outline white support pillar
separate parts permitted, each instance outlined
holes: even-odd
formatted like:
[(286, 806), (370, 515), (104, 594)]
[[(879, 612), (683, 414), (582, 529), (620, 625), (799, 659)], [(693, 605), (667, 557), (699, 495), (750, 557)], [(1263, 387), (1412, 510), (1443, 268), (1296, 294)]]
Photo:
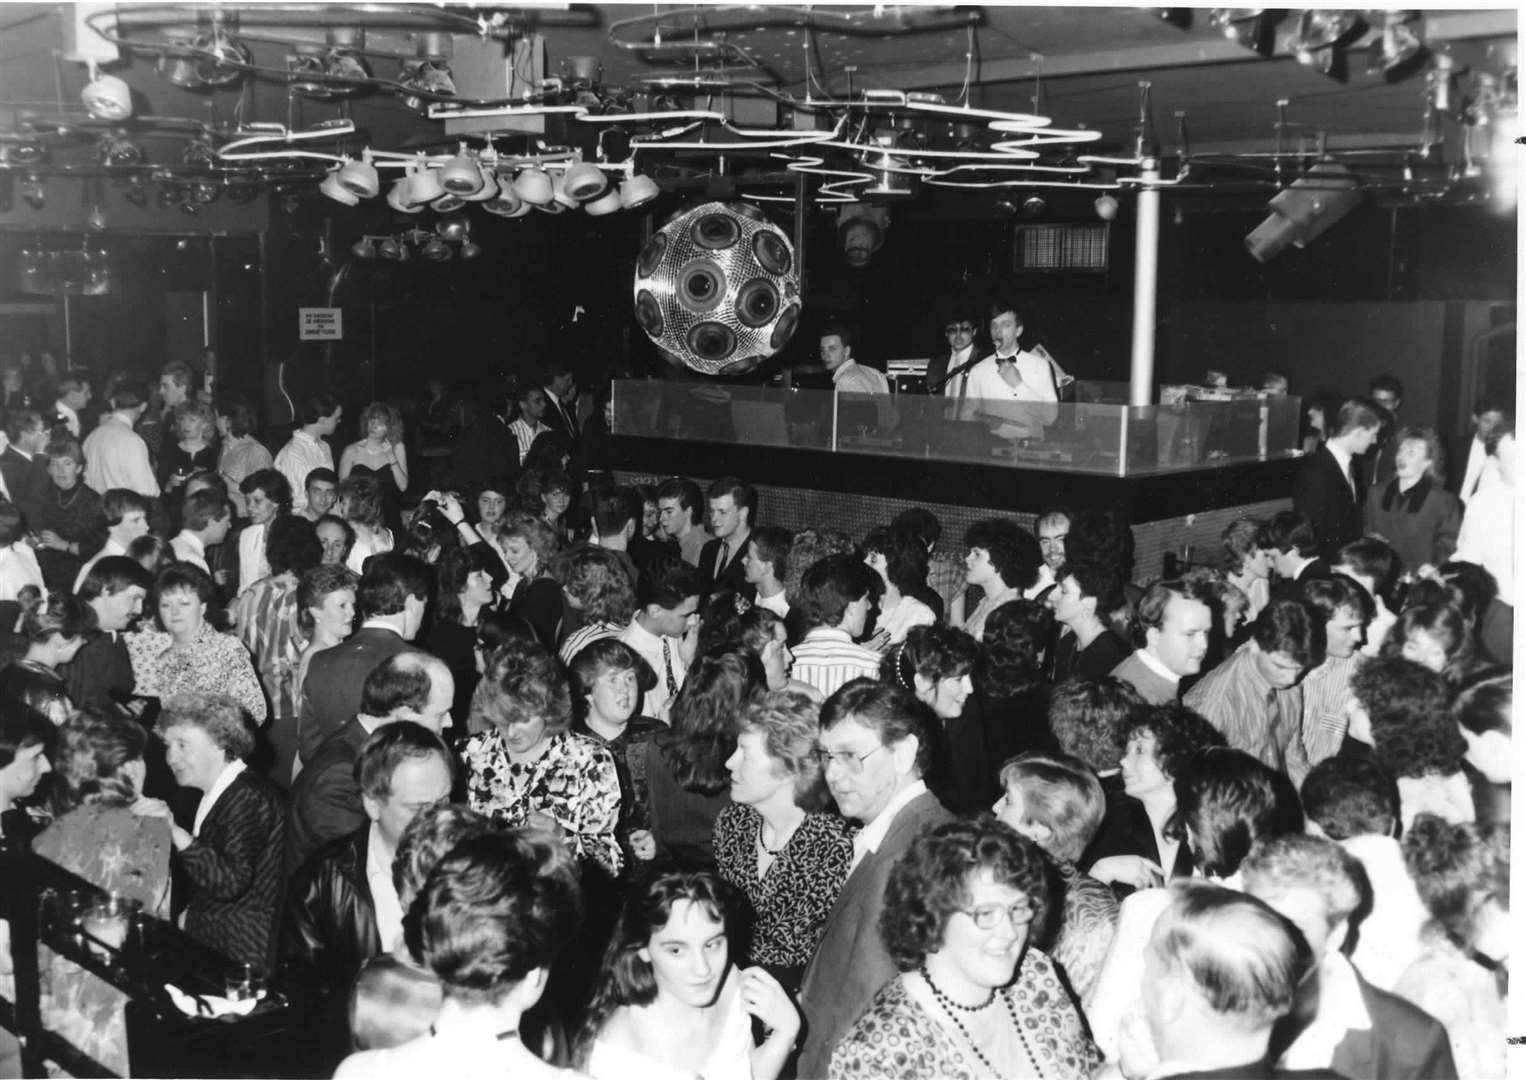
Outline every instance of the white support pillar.
[(1129, 400), (1130, 406), (1147, 406), (1154, 402), (1154, 367), (1160, 215), (1160, 192), (1154, 182), (1160, 179), (1159, 161), (1148, 157), (1142, 164), (1140, 178), (1145, 182), (1139, 192), (1136, 226), (1133, 329)]

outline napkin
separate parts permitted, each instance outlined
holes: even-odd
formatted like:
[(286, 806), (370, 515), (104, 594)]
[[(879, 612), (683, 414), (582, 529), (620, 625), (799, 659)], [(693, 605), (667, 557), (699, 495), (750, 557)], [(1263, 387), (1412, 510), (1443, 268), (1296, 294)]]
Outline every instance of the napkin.
[(221, 1018), (227, 1016), (246, 1016), (254, 1009), (258, 1002), (257, 997), (233, 1002), (222, 996), (203, 995), (199, 997), (186, 993), (174, 985), (166, 984), (166, 989), (173, 1003), (188, 1017), (200, 1017)]

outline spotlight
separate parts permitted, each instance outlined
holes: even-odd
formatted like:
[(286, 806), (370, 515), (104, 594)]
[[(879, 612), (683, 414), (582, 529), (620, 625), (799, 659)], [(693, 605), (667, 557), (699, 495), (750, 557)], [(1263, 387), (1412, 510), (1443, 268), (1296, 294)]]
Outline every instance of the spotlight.
[(108, 227), (108, 223), (106, 215), (99, 205), (94, 205), (87, 217), (87, 224), (90, 229), (97, 232), (105, 231)]
[(584, 204), (585, 211), (591, 216), (604, 216), (615, 212), (621, 209), (621, 199), (619, 189), (612, 188), (603, 195)]
[(1103, 194), (1096, 199), (1093, 204), (1095, 212), (1102, 221), (1111, 221), (1116, 218), (1119, 207), (1118, 201), (1113, 195)]
[(1247, 236), (1245, 242), (1251, 255), (1264, 264), (1286, 249), (1289, 244), (1302, 248), (1355, 208), (1361, 200), (1357, 179), (1342, 165), (1333, 161), (1321, 161), (1270, 201), (1271, 216)]
[(482, 204), (482, 208), (489, 213), (502, 217), (517, 217), (526, 211), (528, 206), (516, 192), (512, 184), (505, 183), (500, 185), (497, 194)]
[(482, 178), (482, 185), (475, 193), (461, 196), (464, 201), (476, 203), (485, 202), (493, 198), (498, 194), (500, 187), (498, 176), (494, 168), (483, 163), (479, 168), (479, 172)]
[(658, 197), (660, 190), (656, 182), (646, 175), (634, 173), (620, 185), (620, 196), (622, 208), (632, 209), (645, 205)]
[(387, 197), (387, 204), (394, 210), (405, 213), (422, 213), (423, 205), (413, 203), (411, 195), (412, 179), (411, 175), (406, 175), (396, 181), (389, 190)]
[(385, 237), (377, 243), (376, 252), (382, 259), (390, 261), (401, 261), (407, 258), (408, 248), (393, 237)]
[(252, 58), (247, 47), (233, 38), (221, 26), (215, 25), (212, 31), (198, 36), (191, 45), (198, 53), (194, 61), (195, 73), (204, 84), (211, 86), (223, 86), (238, 80), (244, 74), (243, 65), (249, 65)]
[(157, 69), (161, 75), (174, 85), (186, 89), (199, 89), (205, 85), (196, 68), (195, 57), (190, 51), (194, 46), (196, 36), (184, 34), (168, 34), (167, 38), (171, 46), (178, 47), (174, 50), (161, 53), (156, 63)]
[(471, 260), (480, 256), (482, 252), (482, 248), (477, 244), (468, 240), (460, 246), (460, 257), (464, 260)]
[(1028, 218), (1036, 218), (1041, 217), (1048, 212), (1048, 203), (1040, 196), (1036, 194), (1026, 197), (1021, 206), (1021, 215)]
[(338, 182), (343, 187), (360, 198), (373, 198), (379, 193), (379, 179), (377, 171), (372, 161), (368, 150), (361, 161), (348, 160), (339, 169)]
[(446, 193), (440, 179), (438, 170), (428, 167), (424, 162), (421, 154), (419, 160), (409, 168), (411, 179), (409, 190), (409, 196), (414, 205), (420, 205), (431, 202)]
[(475, 155), (469, 153), (463, 144), (459, 153), (444, 164), (439, 170), (440, 183), (445, 191), (462, 196), (474, 194), (480, 190), (484, 183), (480, 165)]
[(23, 199), (33, 210), (40, 211), (45, 207), (46, 195), (43, 183), (37, 175), (28, 175), (21, 189)]
[(343, 186), (339, 178), (340, 167), (336, 167), (330, 170), (324, 180), (319, 184), (319, 190), (329, 198), (348, 206), (354, 206), (358, 204), (360, 198), (355, 193)]
[(554, 201), (554, 192), (551, 178), (544, 170), (536, 168), (526, 168), (520, 172), (513, 184), (514, 190), (521, 200), (534, 206), (543, 206)]
[(585, 202), (600, 195), (607, 186), (607, 181), (602, 170), (592, 163), (580, 162), (568, 169), (564, 175), (562, 185), (566, 193), (579, 202)]
[(1304, 10), (1299, 17), (1298, 27), (1290, 41), (1291, 50), (1298, 61), (1336, 79), (1344, 79), (1343, 57), (1338, 48), (1364, 29), (1366, 25), (1359, 13), (1349, 10)]
[(94, 118), (109, 121), (121, 121), (130, 117), (133, 111), (130, 86), (118, 76), (98, 74), (92, 63), (90, 80), (82, 91), (81, 99), (88, 113)]
[(355, 257), (364, 260), (368, 260), (376, 257), (376, 250), (369, 238), (363, 238), (358, 240), (352, 245), (350, 250)]
[(470, 221), (462, 215), (454, 214), (442, 219), (436, 223), (436, 232), (442, 238), (453, 243), (460, 243), (465, 241), (469, 236), (471, 229)]
[(124, 167), (140, 164), (144, 158), (143, 150), (138, 144), (132, 141), (124, 134), (117, 133), (103, 137), (98, 152), (102, 164), (113, 167)]
[[(434, 59), (425, 59), (420, 61), (404, 62), (403, 74), (399, 81), (402, 86), (422, 93), (405, 95), (402, 100), (405, 107), (417, 112), (426, 112), (435, 97), (455, 97), (456, 91), (451, 70), (444, 60)], [(427, 98), (423, 94), (432, 95)]]
[(45, 294), (51, 291), (49, 283), (45, 254), (37, 247), (24, 247), (19, 254), (17, 268), (18, 288), (22, 293)]
[(429, 206), (437, 212), (448, 213), (456, 211), (466, 205), (466, 200), (457, 194), (447, 193), (432, 201)]
[(559, 172), (553, 176), (553, 203), (548, 205), (548, 210), (552, 205), (559, 208), (552, 212), (560, 212), (567, 209), (576, 209), (580, 204), (578, 200), (566, 191), (565, 184), (565, 173)]
[(448, 261), (452, 256), (452, 250), (449, 244), (443, 239), (437, 236), (426, 241), (420, 250), (421, 256), (430, 261), (437, 262)]

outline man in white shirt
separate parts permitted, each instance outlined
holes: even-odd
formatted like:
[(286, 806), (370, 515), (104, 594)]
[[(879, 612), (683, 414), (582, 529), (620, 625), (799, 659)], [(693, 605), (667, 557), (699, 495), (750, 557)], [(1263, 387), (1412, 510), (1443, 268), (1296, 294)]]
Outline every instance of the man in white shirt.
[(542, 421), (549, 406), (545, 391), (538, 385), (523, 387), (517, 399), (518, 415), (508, 426), (515, 437), (521, 466), (537, 435), (553, 430)]
[(307, 504), (305, 489), (307, 477), (312, 470), (321, 467), (333, 470), (335, 465), (331, 449), (324, 439), (334, 434), (343, 412), (342, 406), (331, 394), (317, 394), (304, 400), (299, 424), (288, 443), (275, 455), (274, 465), (286, 478), (292, 494), (292, 510), (303, 511)]
[(1478, 489), (1467, 505), (1453, 558), (1481, 566), (1495, 577), (1498, 592), (1480, 619), (1480, 636), (1487, 651), (1498, 661), (1508, 664), (1513, 656), (1514, 554), (1514, 489), (1516, 445), (1512, 419), (1503, 420), (1491, 438), (1490, 458), (1495, 464), (1499, 482)]
[(790, 607), (782, 580), (793, 538), (787, 529), (770, 526), (763, 526), (751, 532), (743, 565), (745, 581), (755, 589), (754, 603), (773, 612), (781, 618), (787, 617)]
[(76, 440), (81, 438), (80, 412), (88, 405), (91, 399), (92, 391), (87, 372), (82, 369), (75, 369), (61, 375), (58, 384), (58, 397), (54, 406), (59, 420)]
[(637, 652), (656, 674), (656, 683), (644, 696), (642, 714), (669, 724), (672, 704), (682, 686), (688, 668), (694, 658), (698, 640), (700, 592), (700, 577), (690, 566), (680, 564), (668, 567), (655, 576), (643, 574), (638, 591), (638, 609), (619, 638)]
[(118, 384), (112, 395), (112, 412), (85, 439), (83, 450), (86, 460), (85, 483), (103, 496), (109, 490), (119, 488), (127, 489), (149, 498), (158, 497), (160, 490), (144, 440), (133, 429), (147, 407), (147, 392), (141, 383), (128, 381)]
[(990, 332), (995, 351), (971, 369), (960, 407), (960, 419), (981, 419), (992, 425), (993, 434), (1002, 439), (1034, 438), (1042, 436), (1044, 427), (1055, 422), (1059, 414), (1058, 401), (1060, 384), (1069, 379), (1041, 344), (1023, 350), (1018, 343), (1025, 325), (1014, 303), (999, 298), (990, 307)]
[(201, 490), (186, 498), (182, 511), (182, 528), (179, 534), (170, 541), (171, 548), (177, 560), (195, 565), (211, 574), (206, 557), (206, 549), (223, 542), (231, 526), (231, 506), (221, 494), (211, 490)]
[(853, 555), (837, 554), (822, 559), (808, 569), (802, 579), (799, 601), (810, 629), (792, 650), (795, 658), (791, 676), (814, 687), (824, 695), (830, 695), (854, 678), (877, 678), (881, 657), (876, 651), (853, 640), (864, 633), (871, 593), (876, 584), (875, 571)]
[(77, 592), (97, 561), (105, 556), (125, 556), (132, 541), (149, 533), (148, 515), (151, 502), (136, 492), (126, 489), (114, 489), (106, 492), (102, 499), (102, 512), (108, 526), (106, 543), (81, 568), (74, 582), (73, 591)]
[(1472, 413), (1473, 435), (1467, 443), (1466, 464), (1458, 491), (1461, 501), (1466, 505), (1477, 492), (1499, 481), (1496, 463), (1486, 448), (1512, 411), (1509, 404), (1484, 396), (1477, 401)]
[(853, 339), (850, 330), (842, 324), (832, 323), (823, 328), (819, 341), (819, 355), (823, 366), (832, 378), (834, 391), (840, 394), (861, 395), (874, 395), (872, 423), (867, 402), (849, 401), (841, 404), (838, 426), (841, 430), (875, 427), (885, 433), (895, 426), (897, 417), (886, 376), (880, 371), (857, 363), (852, 357)]
[(798, 1076), (825, 1077), (832, 1050), (877, 991), (898, 972), (878, 928), (891, 868), (921, 833), (950, 821), (952, 816), (927, 789), (922, 778), (932, 756), (930, 734), (924, 727), (926, 712), (909, 691), (877, 680), (861, 679), (848, 683), (826, 701), (822, 709), (818, 751), (826, 781), (843, 816), (863, 824), (853, 841), (854, 863), (803, 978), (799, 1004), (808, 1021)]

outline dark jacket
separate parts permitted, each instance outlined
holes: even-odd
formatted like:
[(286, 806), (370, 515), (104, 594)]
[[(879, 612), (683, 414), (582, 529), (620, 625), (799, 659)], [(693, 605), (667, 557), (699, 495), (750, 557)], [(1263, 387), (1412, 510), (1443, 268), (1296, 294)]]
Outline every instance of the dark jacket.
[(0, 470), (13, 503), (25, 514), (27, 528), (35, 533), (43, 528), (44, 501), (51, 497), (52, 485), (47, 471), (46, 458), (41, 454), (34, 455), (29, 461), (15, 446), (7, 446), (0, 456)]
[(363, 962), (383, 952), (376, 923), (375, 908), (367, 877), (367, 864), (371, 826), (367, 824), (321, 848), (302, 864), (289, 884), (282, 925), (280, 953), (283, 961), (295, 964), (310, 984), (347, 989)]
[(1365, 498), (1364, 464), (1360, 458), (1352, 458), (1352, 471), (1355, 484), (1355, 495), (1333, 453), (1323, 443), (1304, 463), (1294, 480), (1292, 496), (1294, 510), (1308, 516), (1320, 545), (1320, 554), (1332, 560), (1341, 546), (1362, 535), (1362, 503)]
[(316, 653), (311, 659), (303, 686), (298, 729), (299, 753), (304, 762), (310, 760), (324, 740), (357, 714), (366, 677), (385, 660), (396, 654), (411, 650), (412, 646), (393, 630), (379, 627), (362, 627), (345, 641)]
[(512, 485), (520, 472), (518, 444), (506, 421), (488, 409), (484, 409), (477, 419), (458, 435), (451, 452), (451, 463), (458, 484), (465, 490), (477, 489), (489, 481)]
[(347, 835), (366, 821), (360, 790), (354, 776), (354, 765), (369, 735), (357, 719), (352, 718), (322, 744), (294, 781), (290, 791), (290, 807), (283, 864), (285, 874), (290, 875), (317, 850), (333, 839)]
[(285, 814), (280, 792), (268, 780), (248, 768), (239, 774), (213, 805), (191, 845), (177, 854), (192, 888), (183, 920), (187, 934), (237, 960), (268, 971), (271, 960), (274, 917), (281, 884), (281, 859)]
[(1355, 1078), (1381, 1077), (1385, 1080), (1456, 1080), (1457, 1074), (1447, 1033), (1443, 1025), (1429, 1014), (1406, 1000), (1372, 986), (1358, 972), (1357, 977), (1364, 1004), (1372, 1021), (1372, 1027), (1364, 1031), (1351, 1030), (1337, 1046), (1330, 1067), (1342, 1075)]
[(1438, 566), (1450, 559), (1455, 549), (1461, 522), (1461, 505), (1458, 497), (1425, 476), (1407, 492), (1401, 494), (1396, 481), (1368, 490), (1365, 509), (1366, 531), (1379, 535), (1394, 548), (1406, 570), (1413, 572), (1427, 564)]
[(701, 598), (707, 600), (715, 592), (724, 590), (732, 592), (751, 600), (755, 593), (755, 587), (746, 582), (744, 565), (747, 543), (743, 542), (730, 551), (727, 565), (718, 576), (715, 572), (716, 563), (719, 557), (722, 541), (718, 539), (711, 539), (701, 549), (698, 568), (701, 576)]
[[(1092, 866), (1102, 858), (1117, 855), (1136, 855), (1157, 863), (1160, 857), (1152, 827), (1142, 801), (1123, 793), (1120, 777), (1116, 789), (1104, 782), (1104, 789), (1107, 800), (1103, 821), (1092, 841), (1084, 852), (1079, 865), (1089, 873)], [(1174, 864), (1163, 869), (1168, 880), (1191, 877), (1193, 868), (1190, 844), (1183, 842), (1178, 845)], [(1110, 886), (1120, 900), (1135, 890), (1131, 886), (1113, 882)]]

